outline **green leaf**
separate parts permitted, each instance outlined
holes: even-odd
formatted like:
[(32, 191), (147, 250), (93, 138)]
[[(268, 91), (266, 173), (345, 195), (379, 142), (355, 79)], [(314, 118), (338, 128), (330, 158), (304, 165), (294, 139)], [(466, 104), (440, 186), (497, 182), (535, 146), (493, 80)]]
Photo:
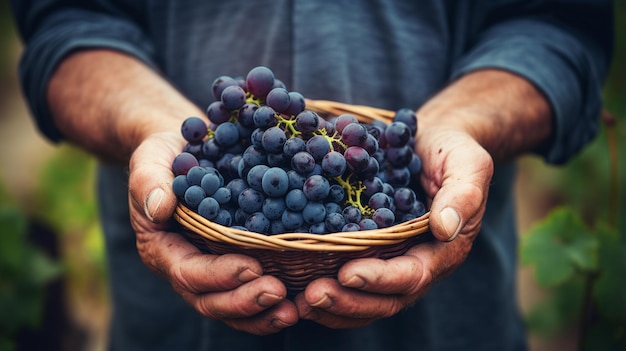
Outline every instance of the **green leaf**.
[(626, 326), (626, 240), (624, 236), (620, 236), (618, 232), (607, 227), (600, 227), (597, 231), (598, 237), (600, 241), (599, 254), (599, 274), (595, 281), (593, 292), (593, 297), (597, 304), (599, 311), (604, 317), (616, 322), (620, 321)]
[(545, 287), (556, 286), (563, 283), (572, 277), (576, 271), (591, 272), (597, 268), (597, 254), (598, 242), (585, 226), (579, 216), (570, 209), (566, 208), (556, 208), (548, 216), (539, 222), (525, 235), (521, 237), (520, 254), (522, 264), (534, 266), (535, 279), (540, 286)]

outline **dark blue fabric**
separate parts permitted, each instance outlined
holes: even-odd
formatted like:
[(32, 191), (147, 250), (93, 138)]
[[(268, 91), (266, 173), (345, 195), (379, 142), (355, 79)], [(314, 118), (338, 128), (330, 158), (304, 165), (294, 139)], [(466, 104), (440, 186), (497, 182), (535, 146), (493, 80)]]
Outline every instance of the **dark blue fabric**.
[[(538, 151), (548, 162), (563, 163), (595, 135), (601, 103), (600, 92), (611, 54), (611, 1), (356, 1), (348, 0), (308, 1), (304, 0), (154, 1), (45, 1), (13, 1), (12, 5), (26, 45), (20, 69), (25, 96), (42, 131), (53, 140), (63, 139), (52, 123), (45, 101), (46, 83), (57, 64), (71, 51), (99, 47), (113, 48), (137, 57), (158, 71), (202, 109), (211, 102), (210, 84), (218, 75), (244, 75), (256, 65), (268, 65), (289, 88), (313, 99), (327, 99), (391, 109), (417, 108), (457, 76), (490, 66), (508, 70), (528, 78), (547, 96), (554, 110), (555, 132), (548, 148)], [(497, 166), (480, 235), (465, 263), (451, 276), (442, 281), (410, 309), (360, 330), (330, 330), (305, 321), (275, 336), (260, 338), (231, 330), (222, 324), (201, 318), (174, 293), (168, 283), (153, 275), (139, 259), (128, 217), (126, 179), (123, 170), (104, 166), (100, 170), (100, 198), (106, 239), (114, 307), (111, 334), (111, 350), (524, 350), (524, 333), (516, 303), (516, 239), (512, 189), (515, 168), (508, 164)]]

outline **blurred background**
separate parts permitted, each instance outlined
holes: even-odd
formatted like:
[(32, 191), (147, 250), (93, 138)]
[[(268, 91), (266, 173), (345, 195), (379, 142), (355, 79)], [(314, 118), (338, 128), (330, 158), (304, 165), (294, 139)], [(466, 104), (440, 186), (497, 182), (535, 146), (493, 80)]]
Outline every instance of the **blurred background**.
[[(94, 159), (70, 145), (52, 145), (39, 134), (31, 120), (22, 98), (17, 78), (17, 65), (22, 47), (13, 25), (7, 1), (0, 1), (0, 350), (42, 350), (101, 351), (105, 349), (109, 306), (105, 255), (94, 197)], [(604, 92), (606, 110), (612, 114), (616, 123), (602, 123), (599, 135), (582, 153), (564, 167), (547, 166), (542, 160), (529, 156), (520, 159), (517, 187), (520, 240), (519, 300), (529, 326), (529, 339), (532, 350), (577, 350), (582, 343), (593, 349), (611, 350), (626, 345), (626, 274), (626, 227), (624, 219), (626, 139), (626, 1), (616, 1), (616, 50), (611, 73)], [(550, 255), (538, 255), (542, 250)], [(545, 256), (554, 259), (546, 263)]]

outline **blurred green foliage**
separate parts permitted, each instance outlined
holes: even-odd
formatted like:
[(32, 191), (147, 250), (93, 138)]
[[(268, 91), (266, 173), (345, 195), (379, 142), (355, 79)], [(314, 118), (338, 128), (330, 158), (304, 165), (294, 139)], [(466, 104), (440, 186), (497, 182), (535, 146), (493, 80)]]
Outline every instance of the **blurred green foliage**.
[(32, 244), (28, 238), (29, 221), (22, 211), (13, 205), (3, 186), (0, 185), (0, 316), (0, 350), (11, 350), (15, 348), (14, 339), (15, 334), (22, 328), (36, 328), (40, 322), (45, 285), (61, 274), (61, 266), (45, 254), (42, 249)]
[(522, 236), (520, 248), (521, 264), (533, 266), (535, 278), (539, 286), (546, 289), (546, 298), (531, 308), (526, 317), (530, 331), (540, 336), (551, 336), (570, 328), (576, 328), (580, 335), (579, 350), (626, 350), (626, 218), (623, 213), (626, 179), (624, 168), (626, 146), (626, 1), (615, 1), (615, 53), (611, 70), (604, 91), (605, 107), (614, 119), (605, 119), (598, 137), (574, 159), (560, 169), (538, 166), (533, 171), (547, 181), (551, 196), (560, 204)]

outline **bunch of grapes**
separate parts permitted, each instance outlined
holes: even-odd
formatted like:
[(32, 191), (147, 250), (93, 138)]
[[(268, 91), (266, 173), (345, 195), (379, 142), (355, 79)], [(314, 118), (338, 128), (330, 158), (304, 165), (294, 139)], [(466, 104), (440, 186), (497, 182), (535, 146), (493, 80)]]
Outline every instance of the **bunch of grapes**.
[(398, 110), (391, 124), (376, 121), (369, 124), (360, 123), (354, 115), (345, 114), (326, 120), (307, 108), (302, 94), (288, 90), (269, 68), (260, 66), (251, 70), (245, 78), (219, 77), (211, 84), (215, 101), (208, 106), (206, 113), (210, 124), (198, 117), (189, 117), (182, 123), (181, 132), (187, 143), (184, 149), (172, 162), (174, 175), (173, 189), (180, 202), (209, 220), (222, 225), (267, 234), (291, 232), (308, 232), (317, 234), (385, 228), (423, 215), (427, 211), (416, 192), (422, 160), (412, 151), (418, 123), (414, 111), (409, 109)]

